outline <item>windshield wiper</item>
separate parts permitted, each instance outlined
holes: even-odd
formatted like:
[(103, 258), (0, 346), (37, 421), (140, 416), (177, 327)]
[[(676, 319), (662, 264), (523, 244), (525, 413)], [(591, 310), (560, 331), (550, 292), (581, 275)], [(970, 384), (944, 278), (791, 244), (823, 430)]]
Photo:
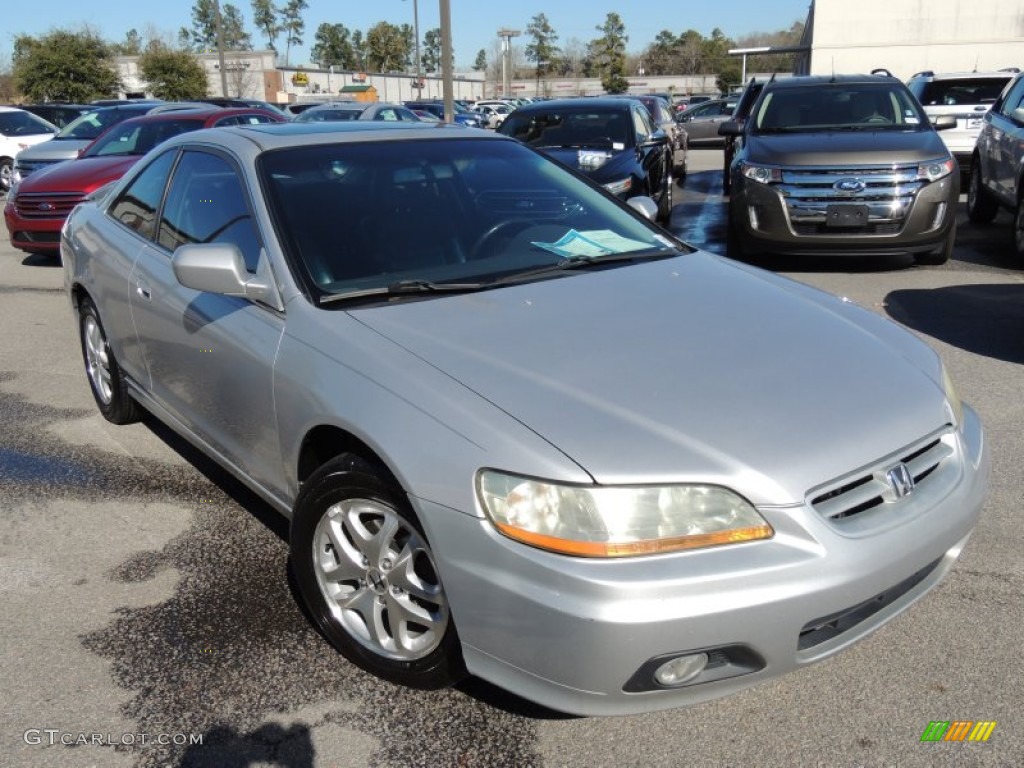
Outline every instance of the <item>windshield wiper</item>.
[(429, 293), (447, 293), (468, 292), (480, 290), (486, 286), (481, 283), (437, 283), (420, 279), (412, 279), (395, 282), (388, 285), (350, 291), (322, 296), (318, 303), (322, 306), (350, 300), (356, 300), (366, 298), (400, 296)]
[(489, 285), (496, 285), (512, 283), (537, 277), (561, 272), (598, 267), (612, 263), (667, 258), (678, 255), (679, 251), (672, 249), (647, 249), (640, 251), (633, 251), (593, 256), (576, 255), (567, 257), (558, 262), (534, 269), (508, 275), (492, 281)]

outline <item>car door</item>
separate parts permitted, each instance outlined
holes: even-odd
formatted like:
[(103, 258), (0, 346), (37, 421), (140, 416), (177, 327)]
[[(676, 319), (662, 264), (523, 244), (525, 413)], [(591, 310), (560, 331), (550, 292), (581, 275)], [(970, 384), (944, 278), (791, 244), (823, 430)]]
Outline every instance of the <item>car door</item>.
[(1024, 107), (1024, 77), (1019, 77), (992, 112), (990, 118), (992, 122), (992, 129), (989, 139), (992, 144), (988, 155), (990, 179), (995, 192), (1010, 206), (1015, 206), (1017, 198), (1017, 183), (1021, 166), (1024, 161), (1024, 114), (1018, 111)]
[(280, 494), (283, 485), (280, 450), (273, 399), (273, 367), (284, 326), (284, 314), (243, 298), (200, 292), (181, 286), (173, 273), (171, 257), (178, 246), (193, 243), (228, 242), (239, 247), (249, 271), (254, 272), (260, 257), (262, 239), (236, 165), (225, 156), (198, 148), (183, 151), (173, 174), (162, 209), (156, 238), (139, 253), (134, 276), (137, 288), (132, 294), (132, 311), (141, 348), (152, 376), (152, 391), (161, 406), (210, 447), (272, 493)]
[(647, 180), (648, 194), (657, 201), (664, 192), (665, 181), (669, 166), (666, 161), (666, 156), (669, 151), (667, 137), (665, 141), (657, 144), (650, 141), (657, 130), (660, 135), (665, 135), (656, 128), (646, 108), (632, 108), (631, 111), (639, 160)]
[(709, 102), (695, 108), (690, 114), (688, 119), (683, 125), (688, 134), (690, 143), (697, 142), (704, 143), (720, 141), (717, 131), (720, 123), (725, 121), (729, 117), (722, 114), (720, 102)]

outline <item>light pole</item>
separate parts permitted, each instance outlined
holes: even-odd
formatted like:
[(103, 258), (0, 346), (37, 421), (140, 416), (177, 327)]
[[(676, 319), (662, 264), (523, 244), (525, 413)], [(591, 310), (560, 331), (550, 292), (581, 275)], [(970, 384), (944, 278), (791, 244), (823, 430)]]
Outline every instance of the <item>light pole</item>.
[(415, 67), (416, 79), (414, 88), (421, 89), (422, 73), (422, 67), (420, 51), (420, 38), (418, 22), (418, 0), (412, 0), (414, 13), (414, 34), (415, 38), (414, 43)]
[(520, 30), (515, 30), (507, 28), (502, 28), (497, 31), (497, 35), (502, 38), (503, 42), (502, 46), (503, 54), (502, 63), (503, 91), (502, 95), (506, 98), (510, 97), (511, 85), (511, 61), (511, 39), (521, 34)]
[(215, 22), (215, 28), (217, 40), (217, 48), (219, 64), (222, 93), (222, 97), (228, 97), (227, 84), (227, 77), (224, 53), (223, 31), (219, 0), (214, 0)]

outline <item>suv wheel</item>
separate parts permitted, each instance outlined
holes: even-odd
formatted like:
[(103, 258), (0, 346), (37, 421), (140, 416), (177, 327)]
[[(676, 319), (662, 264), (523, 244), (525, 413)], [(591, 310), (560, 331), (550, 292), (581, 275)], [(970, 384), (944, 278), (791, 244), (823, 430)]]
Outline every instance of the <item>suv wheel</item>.
[(1018, 200), (1014, 221), (1013, 233), (1014, 235), (1014, 243), (1016, 254), (1019, 259), (1024, 259), (1024, 194)]
[(659, 200), (658, 207), (657, 220), (663, 224), (668, 224), (670, 220), (673, 204), (673, 190), (674, 184), (670, 160), (665, 172), (665, 176), (662, 193)]
[(992, 222), (998, 211), (998, 203), (981, 184), (980, 160), (976, 157), (971, 161), (967, 197), (967, 212), (969, 220), (974, 224), (984, 225)]

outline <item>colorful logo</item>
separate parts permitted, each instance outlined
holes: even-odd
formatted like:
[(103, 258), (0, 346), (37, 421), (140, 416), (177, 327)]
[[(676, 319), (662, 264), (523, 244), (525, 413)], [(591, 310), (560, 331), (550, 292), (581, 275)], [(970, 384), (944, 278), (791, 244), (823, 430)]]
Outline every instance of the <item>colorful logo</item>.
[(940, 741), (957, 742), (981, 742), (988, 741), (997, 724), (997, 721), (931, 721), (923, 732), (920, 742), (936, 742)]

